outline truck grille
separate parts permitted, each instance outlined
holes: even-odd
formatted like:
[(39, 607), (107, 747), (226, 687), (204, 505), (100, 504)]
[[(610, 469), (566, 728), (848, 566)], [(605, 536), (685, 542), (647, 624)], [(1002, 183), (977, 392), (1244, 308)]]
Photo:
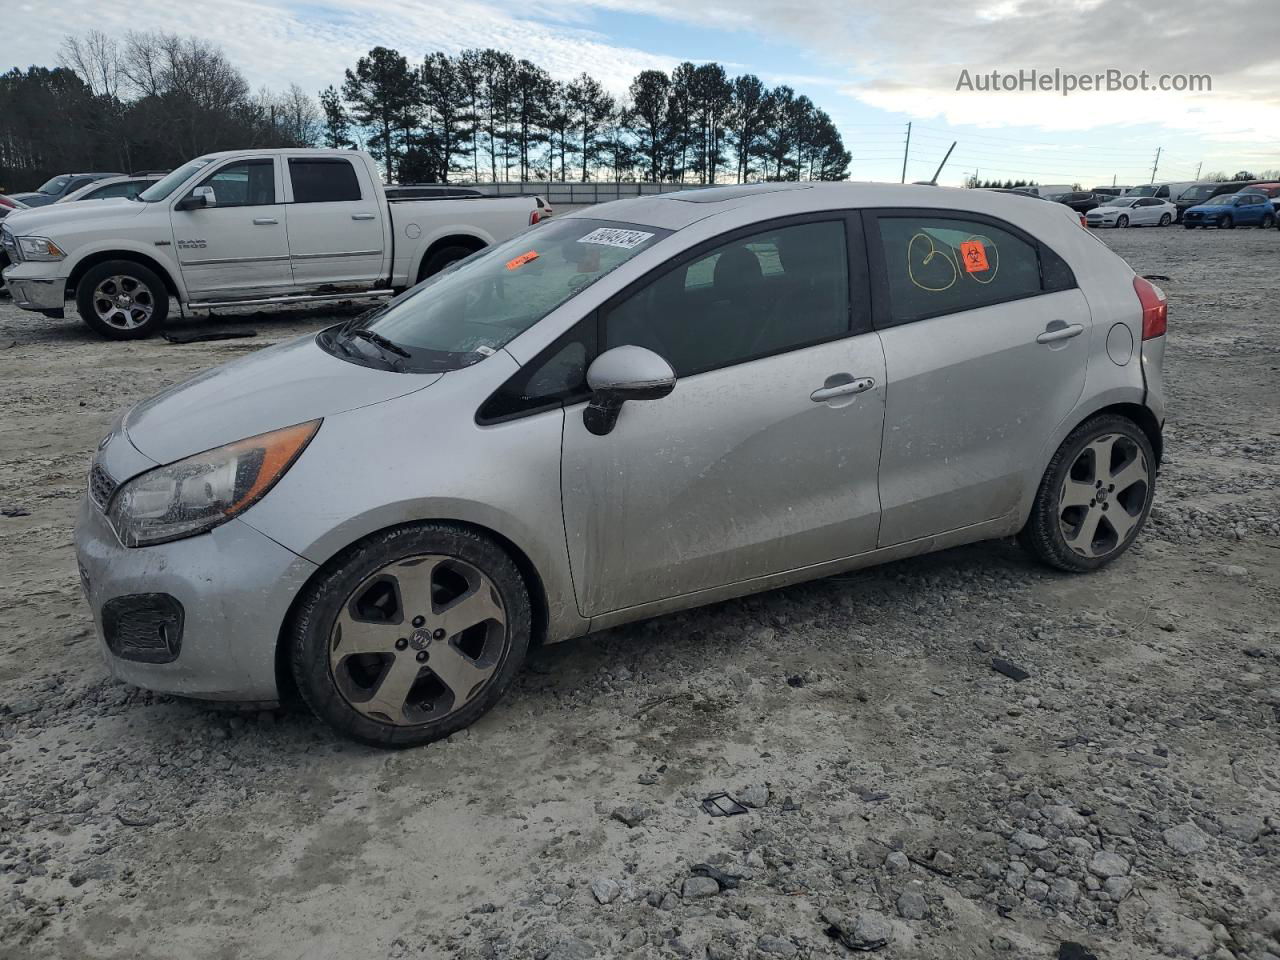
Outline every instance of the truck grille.
[(96, 462), (92, 465), (89, 475), (89, 494), (94, 503), (101, 509), (105, 511), (110, 500), (118, 485), (100, 464)]

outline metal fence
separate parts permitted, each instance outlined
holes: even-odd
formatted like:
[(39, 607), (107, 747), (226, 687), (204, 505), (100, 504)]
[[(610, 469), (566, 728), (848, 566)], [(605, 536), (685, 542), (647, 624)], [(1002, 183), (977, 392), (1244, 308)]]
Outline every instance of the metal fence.
[(468, 188), (478, 190), (492, 196), (507, 196), (527, 194), (538, 194), (554, 207), (559, 206), (589, 205), (620, 199), (661, 194), (689, 189), (700, 189), (703, 185), (694, 184), (626, 182), (618, 183), (594, 182), (583, 183), (536, 181), (521, 182), (466, 184)]

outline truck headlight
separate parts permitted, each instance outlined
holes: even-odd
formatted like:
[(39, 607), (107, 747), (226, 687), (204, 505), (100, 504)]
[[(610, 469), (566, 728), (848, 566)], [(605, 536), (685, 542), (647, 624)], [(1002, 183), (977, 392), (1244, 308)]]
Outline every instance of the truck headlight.
[(32, 261), (56, 261), (65, 258), (65, 253), (51, 240), (44, 237), (17, 237), (22, 259)]
[(265, 495), (293, 464), (320, 427), (319, 419), (231, 443), (146, 472), (127, 482), (113, 495), (107, 516), (121, 543), (130, 548), (181, 539), (208, 531), (240, 514)]

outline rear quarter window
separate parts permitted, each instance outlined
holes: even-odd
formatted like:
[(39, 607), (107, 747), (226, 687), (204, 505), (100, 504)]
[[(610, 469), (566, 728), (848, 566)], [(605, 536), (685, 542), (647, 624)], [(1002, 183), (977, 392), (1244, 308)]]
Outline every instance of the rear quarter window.
[(289, 170), (293, 191), (293, 202), (300, 203), (356, 201), (361, 200), (361, 191), (355, 171), (350, 162), (339, 158), (319, 158), (309, 159), (289, 158)]

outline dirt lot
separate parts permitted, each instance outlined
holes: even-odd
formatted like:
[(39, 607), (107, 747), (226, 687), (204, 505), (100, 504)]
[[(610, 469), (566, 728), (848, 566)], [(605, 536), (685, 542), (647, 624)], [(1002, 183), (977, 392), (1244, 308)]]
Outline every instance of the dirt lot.
[[(1276, 960), (1280, 946), (1280, 346), (1276, 231), (1195, 232), (1149, 229), (1104, 237), (1141, 272), (1170, 276), (1167, 453), (1152, 520), (1135, 550), (1100, 574), (1074, 578), (1038, 568), (1008, 541), (975, 546), (633, 626), (538, 652), (503, 704), (466, 734), (425, 749), (390, 754), (345, 744), (301, 711), (238, 713), (152, 695), (108, 681), (79, 591), (70, 534), (89, 454), (117, 409), (203, 368), (325, 323), (334, 313), (218, 319), (259, 331), (255, 339), (191, 345), (102, 343), (72, 319), (50, 323), (0, 302), (0, 504), (0, 566), (0, 956), (52, 958), (639, 957), (842, 957), (887, 940), (875, 957), (1051, 958), (1078, 942), (1104, 960), (1161, 956)], [(723, 789), (755, 804), (745, 815), (711, 819), (697, 800)], [(1032, 676), (1018, 684), (991, 669), (993, 654), (1023, 665)], [(739, 879), (694, 878), (699, 863)]]

